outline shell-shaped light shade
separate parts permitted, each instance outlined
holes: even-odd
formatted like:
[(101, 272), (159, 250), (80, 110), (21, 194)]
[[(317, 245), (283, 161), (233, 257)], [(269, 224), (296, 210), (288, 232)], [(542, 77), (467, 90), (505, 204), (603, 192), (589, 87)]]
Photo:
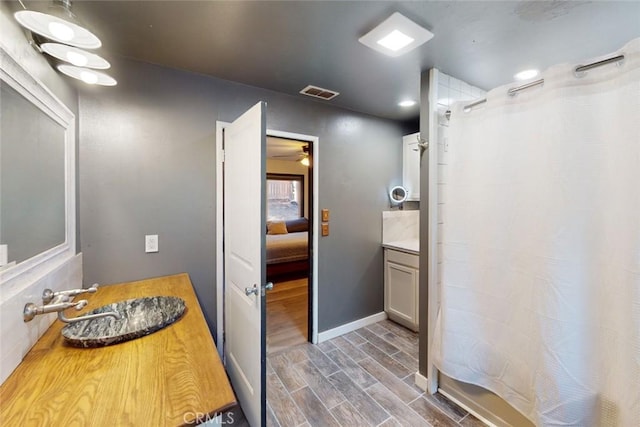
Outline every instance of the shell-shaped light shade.
[(62, 61), (67, 62), (76, 66), (95, 69), (106, 69), (110, 68), (110, 63), (98, 55), (70, 46), (58, 43), (43, 43), (40, 47), (44, 52)]
[(86, 68), (63, 64), (58, 66), (58, 70), (66, 75), (83, 81), (88, 84), (92, 84), (106, 86), (114, 86), (118, 83), (116, 80), (104, 73), (87, 68)]
[(48, 39), (69, 45), (84, 49), (95, 49), (101, 47), (102, 44), (98, 37), (85, 28), (67, 20), (49, 14), (28, 10), (25, 10), (14, 13), (14, 17), (23, 27)]

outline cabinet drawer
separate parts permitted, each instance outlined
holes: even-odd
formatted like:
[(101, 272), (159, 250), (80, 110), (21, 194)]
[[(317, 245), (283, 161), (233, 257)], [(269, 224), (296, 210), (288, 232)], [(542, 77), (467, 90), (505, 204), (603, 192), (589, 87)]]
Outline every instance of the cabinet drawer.
[(398, 251), (390, 249), (385, 249), (386, 253), (386, 261), (393, 262), (399, 264), (408, 266), (417, 269), (419, 268), (419, 256)]

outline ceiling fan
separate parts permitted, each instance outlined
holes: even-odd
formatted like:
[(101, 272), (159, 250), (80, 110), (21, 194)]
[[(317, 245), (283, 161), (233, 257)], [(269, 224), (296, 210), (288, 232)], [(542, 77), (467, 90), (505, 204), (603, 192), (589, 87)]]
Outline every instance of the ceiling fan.
[(273, 158), (281, 158), (290, 159), (295, 158), (295, 162), (296, 160), (305, 166), (309, 166), (309, 145), (304, 145), (300, 147), (300, 152), (293, 152), (285, 154), (275, 155), (270, 156)]

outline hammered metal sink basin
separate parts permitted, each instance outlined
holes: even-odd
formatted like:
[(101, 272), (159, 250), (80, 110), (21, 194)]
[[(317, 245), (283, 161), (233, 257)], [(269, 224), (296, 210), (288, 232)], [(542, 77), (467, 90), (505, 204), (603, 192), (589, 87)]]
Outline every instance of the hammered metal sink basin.
[(85, 314), (86, 315), (109, 312), (117, 312), (121, 318), (105, 317), (84, 321), (80, 321), (66, 325), (61, 332), (66, 342), (72, 346), (89, 348), (102, 347), (134, 339), (148, 335), (170, 325), (182, 316), (186, 308), (185, 301), (179, 297), (155, 296), (127, 300), (103, 306)]

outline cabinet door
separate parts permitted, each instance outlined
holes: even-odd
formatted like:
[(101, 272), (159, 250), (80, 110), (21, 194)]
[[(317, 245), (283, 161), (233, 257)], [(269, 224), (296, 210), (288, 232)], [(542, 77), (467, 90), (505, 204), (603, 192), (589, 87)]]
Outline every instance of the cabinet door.
[(389, 317), (413, 329), (417, 325), (416, 296), (417, 271), (413, 268), (391, 262), (387, 262), (385, 266), (385, 310)]
[(403, 136), (403, 185), (408, 191), (408, 196), (407, 200), (412, 201), (416, 201), (420, 200), (420, 150), (418, 145), (419, 133)]
[(419, 270), (415, 270), (414, 296), (415, 306), (415, 313), (414, 322), (413, 322), (415, 326), (414, 331), (418, 332), (419, 322), (419, 304), (419, 286)]

